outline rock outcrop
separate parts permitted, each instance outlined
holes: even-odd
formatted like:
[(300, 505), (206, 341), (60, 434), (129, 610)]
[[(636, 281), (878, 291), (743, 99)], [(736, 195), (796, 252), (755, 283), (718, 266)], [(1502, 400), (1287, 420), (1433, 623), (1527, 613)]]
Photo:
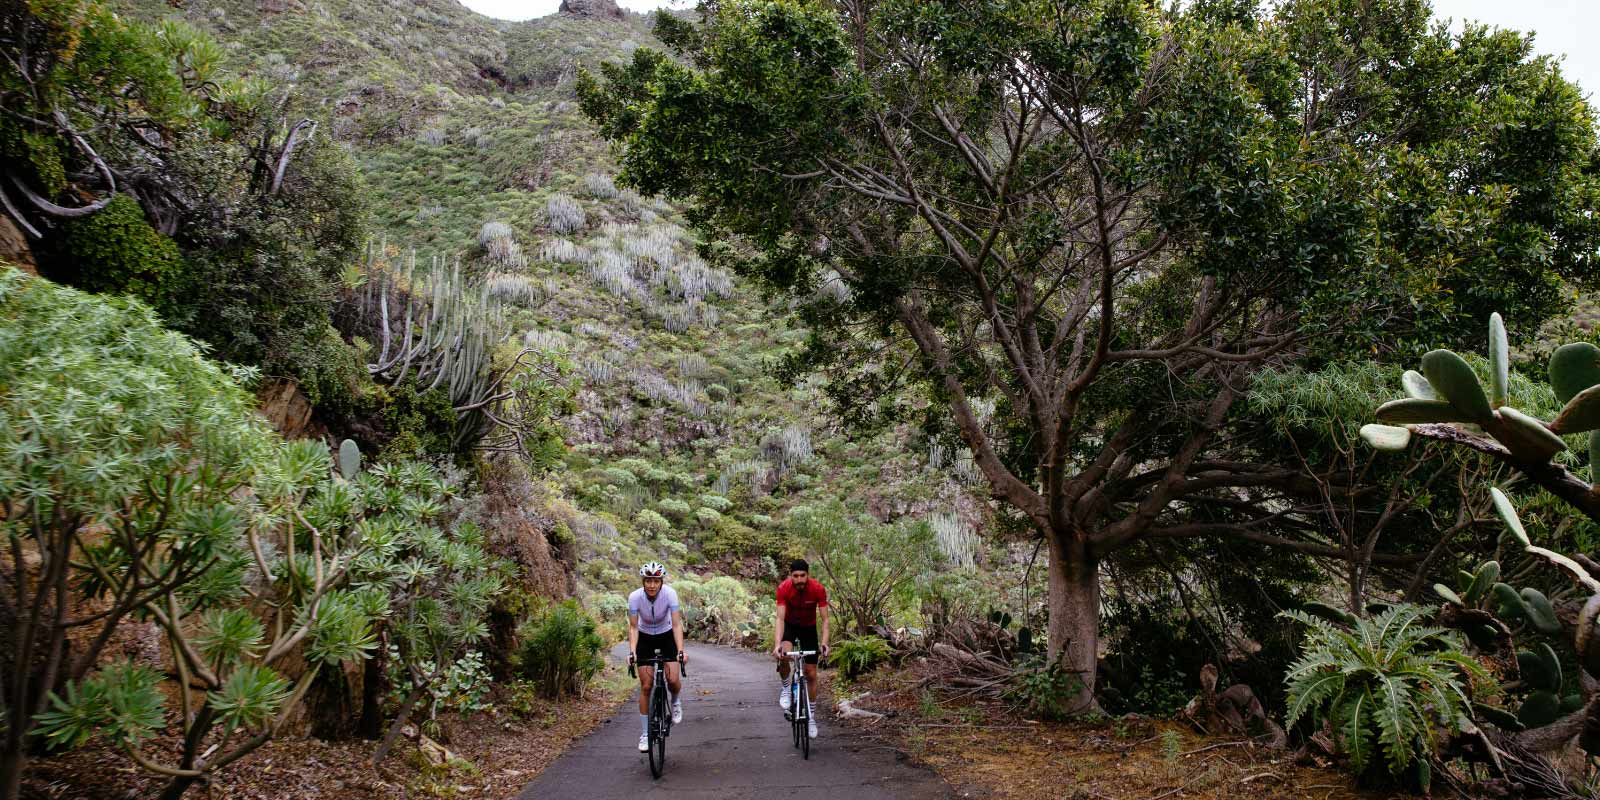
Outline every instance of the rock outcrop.
[(8, 216), (0, 212), (0, 260), (17, 266), (24, 272), (33, 275), (37, 275), (36, 262), (25, 234)]
[(578, 17), (624, 19), (626, 13), (616, 4), (615, 0), (563, 0), (559, 8), (560, 13)]
[(279, 434), (288, 439), (311, 438), (326, 438), (327, 430), (312, 419), (313, 408), (311, 402), (296, 382), (286, 379), (271, 379), (264, 382), (257, 391), (257, 399), (260, 413), (265, 416)]

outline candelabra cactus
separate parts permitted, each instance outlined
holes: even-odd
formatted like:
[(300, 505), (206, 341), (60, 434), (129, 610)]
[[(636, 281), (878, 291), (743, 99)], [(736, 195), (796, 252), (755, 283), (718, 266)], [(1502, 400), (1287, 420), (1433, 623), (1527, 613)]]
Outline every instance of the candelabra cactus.
[[(470, 287), (464, 282), (459, 263), (449, 269), (436, 257), (427, 273), (418, 275), (414, 253), (408, 260), (403, 280), (380, 264), (375, 254), (370, 253), (366, 264), (367, 282), (362, 301), (363, 311), (377, 310), (379, 335), (377, 360), (367, 365), (369, 373), (386, 383), (399, 384), (410, 378), (424, 392), (444, 386), (457, 409), (479, 409), (498, 389), (491, 363), (495, 345), (506, 338), (508, 329), (497, 307), (490, 302), (486, 286)], [(391, 297), (404, 293), (404, 301), (397, 332), (391, 322)]]
[[(507, 366), (495, 365), (495, 348), (508, 339), (510, 329), (500, 304), (491, 296), (488, 283), (466, 284), (459, 263), (449, 268), (437, 257), (428, 270), (418, 271), (413, 253), (403, 272), (393, 271), (378, 258), (382, 246), (370, 251), (365, 268), (366, 282), (356, 298), (356, 307), (376, 339), (375, 360), (366, 367), (375, 380), (392, 385), (409, 384), (424, 392), (444, 387), (457, 418), (453, 449), (471, 447), (528, 452), (529, 443), (550, 438), (539, 426), (543, 421), (526, 417), (547, 410), (538, 390), (552, 378), (552, 370), (524, 362), (536, 351), (524, 348)], [(497, 430), (505, 434), (486, 444), (484, 440)]]
[[(1460, 608), (1473, 609), (1490, 613), (1510, 628), (1514, 625), (1524, 625), (1540, 633), (1550, 635), (1561, 633), (1561, 626), (1550, 600), (1536, 588), (1526, 587), (1520, 590), (1498, 580), (1501, 574), (1500, 564), (1494, 560), (1482, 563), (1475, 572), (1460, 571), (1462, 582), (1459, 591), (1442, 584), (1434, 584), (1434, 591), (1449, 604)], [(1482, 647), (1492, 646), (1500, 632), (1492, 626), (1479, 626), (1465, 630), (1474, 643)]]

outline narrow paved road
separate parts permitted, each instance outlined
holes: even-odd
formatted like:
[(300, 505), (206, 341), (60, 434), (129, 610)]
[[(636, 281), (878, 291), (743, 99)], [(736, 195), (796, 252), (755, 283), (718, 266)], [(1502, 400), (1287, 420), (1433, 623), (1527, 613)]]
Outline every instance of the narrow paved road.
[(517, 800), (634, 800), (641, 797), (730, 798), (774, 797), (773, 791), (808, 789), (806, 796), (871, 800), (952, 798), (950, 788), (931, 771), (899, 756), (895, 751), (852, 735), (819, 706), (820, 737), (812, 745), (810, 761), (802, 759), (776, 701), (777, 682), (771, 660), (755, 653), (691, 643), (689, 673), (685, 685), (684, 721), (671, 729), (664, 776), (653, 781), (644, 755), (635, 749), (640, 729), (634, 698), (595, 731), (579, 741), (519, 794)]

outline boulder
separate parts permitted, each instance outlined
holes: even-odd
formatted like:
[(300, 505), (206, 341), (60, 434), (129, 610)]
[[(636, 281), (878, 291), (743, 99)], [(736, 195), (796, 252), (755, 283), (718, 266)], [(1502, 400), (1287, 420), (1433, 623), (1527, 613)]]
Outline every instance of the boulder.
[(625, 18), (625, 12), (616, 4), (615, 0), (563, 0), (559, 8), (560, 13), (578, 17), (593, 18), (607, 18), (620, 20)]

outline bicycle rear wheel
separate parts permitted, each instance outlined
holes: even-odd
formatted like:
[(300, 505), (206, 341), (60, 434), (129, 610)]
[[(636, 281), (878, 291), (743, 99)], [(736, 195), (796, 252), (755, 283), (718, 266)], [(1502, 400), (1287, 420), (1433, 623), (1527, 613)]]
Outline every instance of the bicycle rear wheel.
[(666, 716), (664, 693), (653, 692), (649, 722), (649, 741), (648, 760), (653, 778), (659, 778), (664, 770), (667, 727), (670, 718)]

